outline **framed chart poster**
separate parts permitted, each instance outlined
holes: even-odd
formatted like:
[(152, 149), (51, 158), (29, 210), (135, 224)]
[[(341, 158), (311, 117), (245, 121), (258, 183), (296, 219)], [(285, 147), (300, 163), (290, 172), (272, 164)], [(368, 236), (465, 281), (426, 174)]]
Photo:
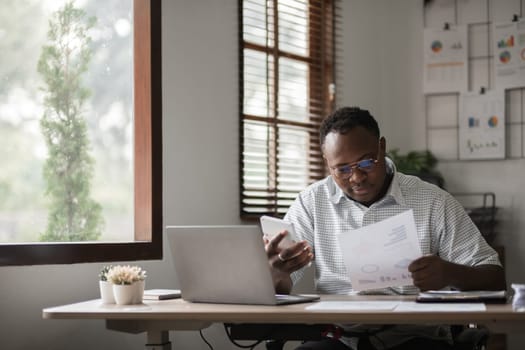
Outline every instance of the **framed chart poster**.
[(504, 115), (505, 109), (504, 90), (493, 90), (483, 93), (465, 93), (460, 95), (459, 106), (459, 159), (501, 159), (505, 158), (505, 124)]
[(495, 87), (501, 89), (525, 87), (525, 20), (520, 21), (494, 24), (493, 30), (494, 34), (493, 48), (494, 56), (493, 60), (495, 76)]
[(467, 26), (451, 26), (447, 29), (433, 28), (425, 28), (424, 33), (424, 73), (423, 90), (425, 94), (436, 93), (463, 92), (468, 90), (468, 59)]

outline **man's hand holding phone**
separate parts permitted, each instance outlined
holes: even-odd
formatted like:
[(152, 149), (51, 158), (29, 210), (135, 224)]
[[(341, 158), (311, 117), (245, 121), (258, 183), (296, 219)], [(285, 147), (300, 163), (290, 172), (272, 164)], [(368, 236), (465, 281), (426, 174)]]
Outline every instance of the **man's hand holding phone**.
[(275, 240), (278, 245), (279, 249), (287, 249), (295, 244), (295, 236), (296, 236), (293, 224), (280, 219), (268, 216), (262, 216), (260, 219), (261, 227), (264, 237), (265, 241), (270, 241)]
[(306, 241), (295, 242), (296, 235), (293, 224), (277, 218), (266, 216), (262, 216), (260, 220), (264, 238), (266, 251), (270, 259), (274, 256), (277, 256), (277, 260), (278, 265), (285, 265), (290, 272), (297, 270), (309, 264), (313, 258), (312, 250)]

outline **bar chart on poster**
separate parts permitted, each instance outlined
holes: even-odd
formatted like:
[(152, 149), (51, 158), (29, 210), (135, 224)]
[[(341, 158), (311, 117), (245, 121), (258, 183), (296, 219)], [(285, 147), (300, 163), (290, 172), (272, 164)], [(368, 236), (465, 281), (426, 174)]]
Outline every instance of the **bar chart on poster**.
[(460, 95), (459, 134), (459, 159), (503, 159), (505, 156), (505, 132), (504, 109), (505, 103), (503, 90), (495, 90), (485, 93), (465, 93)]

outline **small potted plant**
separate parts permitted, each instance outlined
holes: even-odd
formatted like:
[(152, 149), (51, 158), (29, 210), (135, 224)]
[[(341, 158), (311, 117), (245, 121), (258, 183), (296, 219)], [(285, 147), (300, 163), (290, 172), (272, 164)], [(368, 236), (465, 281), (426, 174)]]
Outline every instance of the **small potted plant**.
[(138, 304), (142, 303), (145, 284), (146, 272), (145, 270), (138, 266), (124, 265), (118, 265), (110, 268), (107, 272), (106, 277), (108, 281), (112, 283), (113, 287), (113, 295), (117, 304)]
[(113, 293), (113, 288), (112, 284), (108, 279), (107, 277), (108, 273), (112, 267), (111, 265), (105, 265), (101, 270), (99, 274), (99, 285), (100, 289), (101, 299), (104, 304), (113, 304), (115, 303), (115, 299)]
[(431, 151), (427, 150), (419, 151), (410, 151), (405, 154), (401, 154), (398, 149), (393, 149), (388, 152), (387, 156), (394, 162), (397, 170), (404, 174), (417, 176), (423, 180), (431, 183), (443, 188), (444, 186), (444, 179), (441, 173), (436, 168), (438, 161)]

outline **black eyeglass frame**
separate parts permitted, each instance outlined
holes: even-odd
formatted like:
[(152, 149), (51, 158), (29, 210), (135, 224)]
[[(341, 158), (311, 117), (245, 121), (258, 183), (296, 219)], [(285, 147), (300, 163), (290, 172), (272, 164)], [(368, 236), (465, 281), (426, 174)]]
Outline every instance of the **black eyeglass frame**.
[[(330, 167), (333, 173), (338, 179), (345, 180), (349, 179), (354, 173), (354, 169), (358, 169), (363, 172), (367, 173), (372, 172), (379, 160), (370, 158), (371, 159), (366, 159), (358, 161), (354, 163), (344, 165), (335, 167)], [(344, 171), (340, 170), (344, 168)]]

